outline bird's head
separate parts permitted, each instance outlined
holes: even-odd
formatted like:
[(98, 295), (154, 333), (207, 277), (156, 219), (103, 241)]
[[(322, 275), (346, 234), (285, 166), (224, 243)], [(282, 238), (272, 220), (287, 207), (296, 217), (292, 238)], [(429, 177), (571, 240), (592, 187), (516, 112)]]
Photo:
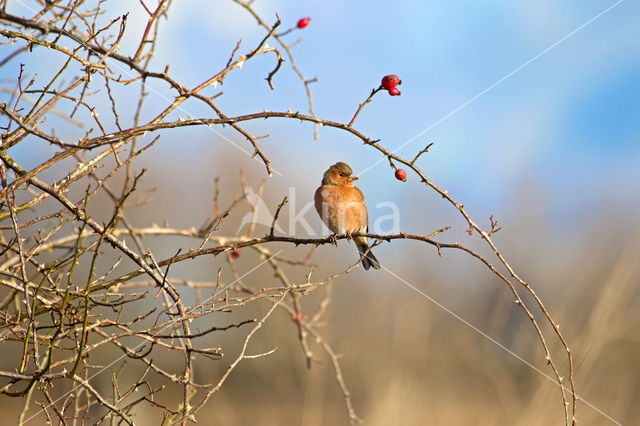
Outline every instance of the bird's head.
[(329, 167), (329, 169), (324, 173), (322, 183), (324, 185), (331, 185), (352, 187), (354, 186), (353, 181), (359, 179), (353, 175), (353, 172), (350, 166), (343, 162), (339, 162)]

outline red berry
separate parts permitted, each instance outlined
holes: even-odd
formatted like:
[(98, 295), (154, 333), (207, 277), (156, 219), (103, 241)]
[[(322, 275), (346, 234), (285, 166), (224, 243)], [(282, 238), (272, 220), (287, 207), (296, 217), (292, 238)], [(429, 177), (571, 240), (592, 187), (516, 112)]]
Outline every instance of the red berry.
[(396, 86), (397, 85), (401, 84), (401, 80), (400, 79), (397, 75), (391, 74), (392, 75), (387, 75), (382, 78), (381, 85), (384, 89), (388, 90)]
[(407, 178), (407, 172), (403, 169), (397, 169), (395, 172), (395, 177), (396, 179), (401, 181), (406, 182)]
[(401, 94), (400, 90), (396, 87), (391, 87), (388, 91), (389, 95), (393, 96), (397, 96), (401, 95)]
[(294, 310), (292, 314), (292, 321), (297, 323), (303, 320), (305, 316), (303, 313), (296, 310)]
[(240, 257), (241, 255), (241, 251), (239, 249), (235, 249), (230, 253), (230, 257), (233, 259), (236, 259)]
[(309, 24), (311, 20), (311, 18), (309, 17), (304, 17), (306, 18), (301, 18), (297, 23), (297, 28), (302, 29), (306, 28)]

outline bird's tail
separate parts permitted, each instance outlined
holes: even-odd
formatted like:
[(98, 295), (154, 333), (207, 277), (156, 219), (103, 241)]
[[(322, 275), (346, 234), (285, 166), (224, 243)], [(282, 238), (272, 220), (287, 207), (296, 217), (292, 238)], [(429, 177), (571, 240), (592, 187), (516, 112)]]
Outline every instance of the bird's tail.
[(374, 255), (370, 248), (366, 239), (354, 238), (357, 247), (360, 255), (362, 258), (362, 264), (365, 270), (369, 270), (371, 266), (375, 269), (380, 269), (380, 263)]

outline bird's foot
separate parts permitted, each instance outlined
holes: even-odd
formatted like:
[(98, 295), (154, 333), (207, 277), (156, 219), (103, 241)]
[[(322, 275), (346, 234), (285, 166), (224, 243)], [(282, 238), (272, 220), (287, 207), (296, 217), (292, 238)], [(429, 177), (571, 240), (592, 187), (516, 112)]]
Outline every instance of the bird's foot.
[(328, 238), (330, 243), (337, 247), (337, 233), (332, 233)]
[(350, 240), (352, 240), (352, 237), (351, 232), (348, 232), (345, 234), (347, 239)]

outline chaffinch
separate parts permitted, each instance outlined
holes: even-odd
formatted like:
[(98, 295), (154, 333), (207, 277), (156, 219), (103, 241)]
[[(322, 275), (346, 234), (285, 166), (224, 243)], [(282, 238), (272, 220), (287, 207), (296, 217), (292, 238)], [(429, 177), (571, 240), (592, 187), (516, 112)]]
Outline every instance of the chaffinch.
[[(337, 234), (345, 234), (349, 236), (354, 233), (368, 233), (368, 215), (363, 193), (352, 183), (357, 179), (349, 165), (343, 162), (339, 162), (329, 167), (330, 168), (324, 173), (321, 185), (315, 192), (315, 207), (322, 220), (331, 231)], [(352, 237), (362, 258), (363, 267), (367, 270), (371, 267), (375, 269), (380, 269), (380, 264), (370, 249), (367, 237)]]

